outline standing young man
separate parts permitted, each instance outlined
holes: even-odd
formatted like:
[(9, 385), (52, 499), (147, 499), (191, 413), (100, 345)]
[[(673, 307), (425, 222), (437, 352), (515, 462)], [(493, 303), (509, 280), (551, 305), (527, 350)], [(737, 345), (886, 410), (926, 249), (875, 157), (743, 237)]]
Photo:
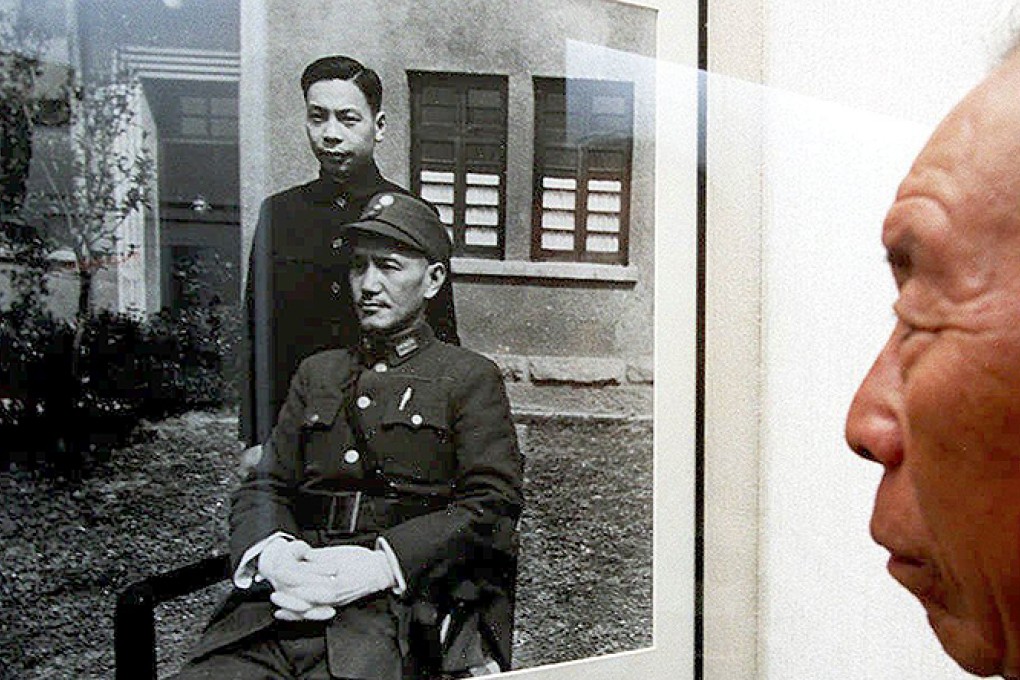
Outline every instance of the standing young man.
[[(375, 145), (383, 140), (387, 122), (382, 108), (382, 85), (376, 72), (345, 56), (326, 56), (307, 65), (300, 80), (306, 106), (306, 130), (311, 149), (321, 165), (318, 179), (273, 195), (264, 201), (254, 237), (245, 288), (245, 351), (241, 393), (240, 437), (249, 445), (265, 442), (285, 398), (289, 382), (301, 359), (323, 349), (352, 346), (359, 336), (345, 267), (340, 256), (342, 226), (358, 219), (370, 197), (380, 192), (409, 193), (381, 176), (374, 159)], [(448, 276), (444, 286), (429, 303), (425, 317), (440, 341), (458, 344), (452, 289)]]

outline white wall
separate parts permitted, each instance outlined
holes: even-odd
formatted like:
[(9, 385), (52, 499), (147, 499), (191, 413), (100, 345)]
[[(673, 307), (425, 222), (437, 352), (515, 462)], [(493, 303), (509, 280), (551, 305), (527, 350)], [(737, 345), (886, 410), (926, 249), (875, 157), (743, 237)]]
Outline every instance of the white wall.
[(885, 573), (886, 554), (871, 543), (867, 529), (879, 468), (854, 459), (842, 440), (843, 422), (852, 394), (891, 327), (894, 293), (879, 240), (882, 218), (904, 173), (935, 124), (990, 66), (1017, 20), (1010, 0), (904, 0), (895, 4), (839, 0), (811, 3), (782, 0), (709, 0), (709, 69), (706, 424), (705, 677), (709, 680), (748, 678), (808, 680), (945, 680), (969, 677), (942, 653), (920, 606)]
[(919, 605), (885, 573), (886, 552), (873, 545), (866, 531), (880, 468), (854, 459), (842, 441), (844, 415), (854, 390), (891, 327), (894, 292), (879, 239), (882, 218), (905, 171), (936, 122), (984, 74), (1000, 34), (1004, 3), (999, 0), (909, 0), (889, 4), (834, 0), (818, 3), (765, 0), (762, 56), (764, 93), (762, 124), (762, 394), (759, 505), (759, 677), (774, 679), (932, 679), (969, 677), (943, 656)]
[(842, 441), (843, 418), (855, 387), (890, 328), (893, 293), (879, 241), (881, 218), (903, 173), (924, 137), (921, 126), (788, 93), (768, 92), (766, 108), (763, 257), (763, 388), (761, 484), (760, 605), (762, 678), (921, 678), (956, 677), (938, 652), (920, 607), (884, 573), (885, 554), (867, 536), (870, 507), (880, 469), (853, 458)]

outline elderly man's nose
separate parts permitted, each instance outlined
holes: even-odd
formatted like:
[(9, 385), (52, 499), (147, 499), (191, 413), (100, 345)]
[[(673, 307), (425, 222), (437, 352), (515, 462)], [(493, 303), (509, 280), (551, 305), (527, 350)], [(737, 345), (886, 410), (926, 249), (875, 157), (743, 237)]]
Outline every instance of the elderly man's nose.
[(864, 459), (878, 462), (888, 467), (898, 465), (902, 459), (902, 435), (897, 414), (897, 405), (901, 396), (900, 374), (892, 355), (890, 340), (878, 357), (859, 387), (848, 412), (845, 433), (846, 440), (851, 450)]

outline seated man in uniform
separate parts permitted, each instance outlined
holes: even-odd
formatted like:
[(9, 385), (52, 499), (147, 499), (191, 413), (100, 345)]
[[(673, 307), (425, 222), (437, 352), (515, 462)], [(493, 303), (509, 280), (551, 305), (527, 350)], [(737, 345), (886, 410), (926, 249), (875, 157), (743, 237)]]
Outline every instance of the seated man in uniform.
[[(478, 674), (480, 668), (509, 668), (512, 572), (515, 567), (515, 525), (521, 509), (523, 467), (501, 374), (492, 362), (471, 351), (437, 341), (425, 318), (426, 304), (442, 287), (449, 273), (450, 242), (444, 227), (428, 204), (405, 194), (385, 193), (372, 199), (359, 220), (344, 229), (344, 248), (361, 336), (358, 348), (321, 352), (302, 361), (260, 460), (232, 499), (230, 548), (235, 588), (211, 622), (180, 678), (353, 678), (393, 680), (423, 676), (422, 656), (443, 658), (441, 671), (454, 677)], [(470, 613), (451, 625), (445, 617), (453, 609)]]

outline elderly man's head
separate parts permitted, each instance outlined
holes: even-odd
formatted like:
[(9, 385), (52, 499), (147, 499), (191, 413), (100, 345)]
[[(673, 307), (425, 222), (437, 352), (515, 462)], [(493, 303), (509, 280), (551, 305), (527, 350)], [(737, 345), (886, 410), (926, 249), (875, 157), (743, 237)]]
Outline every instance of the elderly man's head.
[(1020, 53), (1014, 52), (954, 109), (935, 132), (900, 187), (883, 227), (883, 239), (898, 290), (895, 328), (856, 395), (848, 416), (847, 441), (859, 455), (882, 465), (885, 471), (877, 492), (871, 526), (873, 538), (890, 551), (889, 573), (923, 603), (931, 624), (947, 652), (965, 668), (978, 674), (1020, 677)]

